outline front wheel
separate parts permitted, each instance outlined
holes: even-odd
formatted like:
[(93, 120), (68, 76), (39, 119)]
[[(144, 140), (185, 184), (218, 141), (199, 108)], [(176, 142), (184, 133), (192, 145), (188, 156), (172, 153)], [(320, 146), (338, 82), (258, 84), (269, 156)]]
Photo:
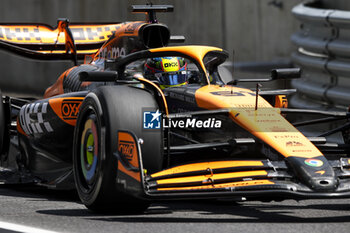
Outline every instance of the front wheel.
[(156, 103), (151, 94), (143, 90), (125, 86), (108, 86), (99, 88), (88, 94), (80, 108), (74, 135), (73, 162), (74, 174), (76, 186), (79, 196), (84, 205), (88, 208), (94, 211), (111, 212), (137, 212), (142, 211), (148, 207), (147, 201), (137, 199), (125, 193), (118, 190), (116, 182), (118, 171), (118, 158), (112, 154), (117, 150), (116, 133), (120, 130), (125, 130), (133, 132), (138, 137), (144, 139), (144, 145), (141, 147), (145, 168), (153, 171), (157, 171), (161, 169), (162, 162), (161, 137), (160, 130), (157, 134), (152, 133), (150, 137), (142, 131), (141, 119), (142, 115), (142, 107), (157, 107)]

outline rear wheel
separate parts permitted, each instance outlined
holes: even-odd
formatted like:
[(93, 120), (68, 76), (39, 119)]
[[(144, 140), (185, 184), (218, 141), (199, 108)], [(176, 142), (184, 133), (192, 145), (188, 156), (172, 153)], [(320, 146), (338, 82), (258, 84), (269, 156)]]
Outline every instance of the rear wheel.
[(73, 161), (76, 186), (81, 200), (88, 208), (95, 211), (132, 212), (137, 212), (142, 211), (148, 207), (148, 202), (137, 199), (118, 190), (116, 183), (118, 159), (113, 154), (117, 149), (117, 130), (125, 130), (133, 132), (138, 138), (142, 138), (144, 142), (141, 148), (144, 167), (148, 170), (155, 172), (161, 170), (162, 160), (162, 140), (161, 131), (148, 133), (142, 131), (142, 107), (148, 107), (157, 108), (157, 104), (151, 94), (143, 90), (125, 86), (108, 86), (99, 88), (87, 96), (81, 106), (78, 117), (74, 135)]

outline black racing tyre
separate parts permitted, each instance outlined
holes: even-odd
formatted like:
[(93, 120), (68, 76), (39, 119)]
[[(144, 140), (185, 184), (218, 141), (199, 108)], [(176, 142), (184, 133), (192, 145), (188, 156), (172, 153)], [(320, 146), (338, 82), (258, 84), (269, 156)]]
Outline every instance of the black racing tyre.
[(87, 95), (80, 108), (74, 134), (73, 159), (73, 167), (76, 186), (79, 196), (84, 205), (91, 210), (101, 212), (139, 212), (145, 210), (148, 206), (148, 202), (134, 198), (119, 191), (116, 186), (116, 178), (118, 170), (117, 165), (118, 164), (117, 157), (112, 154), (117, 151), (117, 130), (125, 130), (133, 132), (138, 138), (142, 138), (144, 142), (141, 146), (141, 149), (144, 168), (151, 172), (155, 172), (161, 169), (163, 161), (163, 150), (162, 135), (161, 131), (145, 132), (142, 128), (142, 111), (143, 107), (154, 108), (158, 108), (156, 101), (148, 91), (126, 86), (104, 86), (97, 89)]

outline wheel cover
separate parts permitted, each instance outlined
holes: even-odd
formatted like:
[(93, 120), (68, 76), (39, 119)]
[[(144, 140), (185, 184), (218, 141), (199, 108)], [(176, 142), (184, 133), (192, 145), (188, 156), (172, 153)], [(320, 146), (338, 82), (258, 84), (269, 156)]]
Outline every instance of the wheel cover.
[(80, 155), (81, 169), (84, 178), (87, 184), (90, 185), (94, 182), (96, 175), (96, 170), (98, 162), (98, 139), (97, 128), (95, 123), (93, 119), (89, 118), (88, 118), (86, 122), (85, 121), (84, 129), (81, 135)]

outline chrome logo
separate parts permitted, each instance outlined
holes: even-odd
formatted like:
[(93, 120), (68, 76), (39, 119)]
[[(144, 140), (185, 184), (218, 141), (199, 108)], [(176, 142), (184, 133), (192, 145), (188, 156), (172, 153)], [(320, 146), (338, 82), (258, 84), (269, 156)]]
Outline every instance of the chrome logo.
[(305, 164), (313, 167), (320, 167), (324, 164), (323, 163), (321, 160), (317, 159), (307, 159), (303, 162), (305, 162)]

